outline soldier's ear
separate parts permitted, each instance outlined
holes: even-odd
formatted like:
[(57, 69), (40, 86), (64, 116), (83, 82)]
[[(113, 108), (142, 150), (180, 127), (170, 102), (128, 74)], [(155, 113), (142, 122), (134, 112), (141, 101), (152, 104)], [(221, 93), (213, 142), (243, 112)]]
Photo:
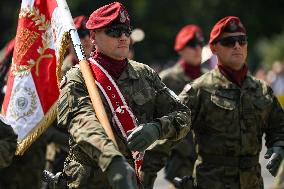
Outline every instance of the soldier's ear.
[(90, 31), (90, 39), (93, 45), (95, 42), (96, 36), (96, 32), (92, 31)]
[(216, 54), (216, 44), (210, 44), (210, 48), (213, 54)]

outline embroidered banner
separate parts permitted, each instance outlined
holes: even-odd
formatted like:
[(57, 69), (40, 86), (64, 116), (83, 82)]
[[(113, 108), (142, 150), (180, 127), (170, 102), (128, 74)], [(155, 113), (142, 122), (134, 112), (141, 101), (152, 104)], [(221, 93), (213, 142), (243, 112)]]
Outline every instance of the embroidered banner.
[(64, 39), (70, 29), (71, 28), (67, 28), (60, 15), (60, 10), (55, 0), (23, 0), (21, 6), (19, 17), (11, 68), (9, 74), (6, 93), (2, 107), (2, 112), (11, 126), (12, 126), (18, 135), (18, 143), (24, 142), (26, 147), (27, 141), (38, 137), (42, 132), (42, 126), (46, 129), (49, 125), (56, 117), (56, 107), (55, 103), (59, 95), (59, 90), (57, 86), (56, 69), (56, 62), (62, 59), (66, 47), (62, 46)]

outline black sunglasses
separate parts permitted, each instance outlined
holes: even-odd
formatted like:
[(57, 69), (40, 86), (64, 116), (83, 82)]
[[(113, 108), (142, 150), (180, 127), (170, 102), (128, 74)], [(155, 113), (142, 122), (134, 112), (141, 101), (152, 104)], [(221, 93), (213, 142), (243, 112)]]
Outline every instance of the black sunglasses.
[(109, 37), (117, 38), (121, 37), (123, 33), (127, 36), (125, 37), (130, 37), (130, 36), (132, 32), (132, 31), (131, 27), (130, 27), (126, 25), (121, 25), (119, 26), (114, 26), (108, 27), (104, 30), (106, 35), (111, 36)]
[(247, 44), (248, 43), (248, 39), (246, 35), (240, 35), (236, 36), (231, 36), (223, 38), (220, 39), (216, 41), (217, 42), (215, 43), (220, 42), (221, 45), (227, 47), (235, 47), (237, 41), (241, 47), (242, 46), (243, 46)]
[(186, 47), (187, 46), (192, 48), (196, 48), (198, 46), (203, 47), (204, 46), (204, 42), (199, 40), (195, 38), (191, 40), (187, 43)]

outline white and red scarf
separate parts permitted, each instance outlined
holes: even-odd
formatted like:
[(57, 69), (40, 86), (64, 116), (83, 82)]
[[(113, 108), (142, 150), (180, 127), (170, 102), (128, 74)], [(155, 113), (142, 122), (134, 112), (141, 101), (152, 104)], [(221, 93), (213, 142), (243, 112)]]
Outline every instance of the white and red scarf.
[[(108, 103), (109, 106), (112, 112), (113, 123), (118, 129), (126, 140), (127, 138), (127, 132), (135, 128), (136, 128), (136, 119), (133, 113), (129, 107), (125, 99), (118, 86), (109, 73), (94, 59), (90, 58), (89, 60), (95, 79), (97, 85), (103, 94)], [(137, 152), (132, 152), (133, 157), (135, 165), (135, 169), (138, 176), (138, 172), (142, 164), (143, 157), (143, 153)]]

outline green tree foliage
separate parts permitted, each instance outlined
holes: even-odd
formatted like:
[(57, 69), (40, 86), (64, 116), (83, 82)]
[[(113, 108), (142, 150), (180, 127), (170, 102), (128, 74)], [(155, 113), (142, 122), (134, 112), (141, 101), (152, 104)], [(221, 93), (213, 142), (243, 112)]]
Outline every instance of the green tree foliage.
[[(284, 0), (272, 0), (268, 1), (262, 0), (250, 0), (248, 1), (242, 0), (176, 0), (123, 0), (122, 2), (127, 8), (131, 16), (133, 28), (142, 28), (145, 32), (146, 36), (142, 42), (135, 44), (135, 59), (149, 64), (156, 62), (164, 65), (169, 59), (174, 60), (178, 57), (173, 48), (176, 34), (182, 26), (192, 23), (200, 25), (204, 32), (205, 39), (209, 40), (210, 31), (214, 24), (220, 19), (225, 16), (231, 15), (235, 15), (240, 17), (247, 29), (249, 38), (249, 62), (258, 62), (260, 57), (256, 47), (257, 41), (261, 38), (267, 38), (269, 43), (272, 36), (281, 33), (284, 27), (283, 16), (284, 4)], [(0, 48), (11, 38), (15, 35), (20, 4), (20, 0), (0, 0), (0, 16), (1, 20), (0, 25), (0, 33), (1, 35)], [(107, 0), (67, 0), (73, 16), (84, 14), (89, 16), (96, 8), (113, 1)], [(252, 67), (255, 65), (249, 65)]]
[(282, 34), (277, 34), (273, 36), (270, 40), (266, 38), (264, 38), (260, 39), (256, 45), (256, 51), (257, 53), (260, 57), (262, 61), (262, 65), (263, 64), (271, 65), (273, 62), (278, 61), (284, 61), (284, 32), (280, 33)]

